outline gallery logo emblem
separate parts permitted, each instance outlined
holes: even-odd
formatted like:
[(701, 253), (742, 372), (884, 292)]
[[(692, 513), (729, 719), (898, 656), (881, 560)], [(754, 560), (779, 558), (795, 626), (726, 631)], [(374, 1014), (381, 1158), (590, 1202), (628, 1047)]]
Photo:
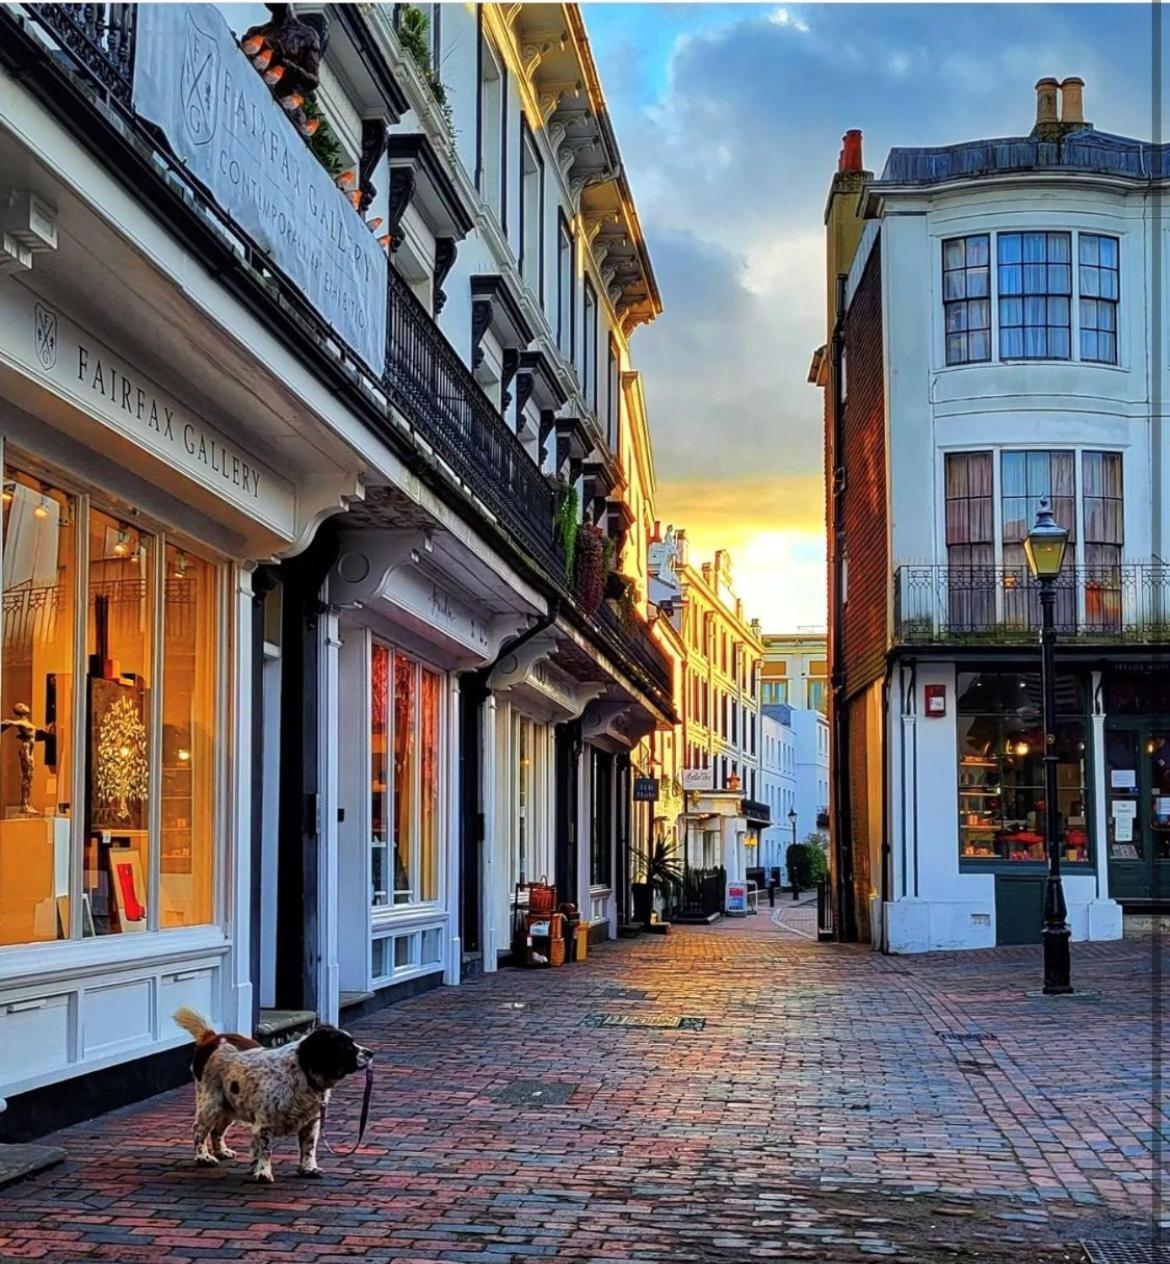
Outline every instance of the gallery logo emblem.
[(217, 87), (220, 67), (220, 51), (214, 35), (201, 29), (188, 7), (186, 15), (184, 48), (180, 80), (180, 99), (183, 122), (190, 139), (195, 145), (205, 145), (211, 141), (215, 133), (217, 119), (218, 97)]
[(37, 302), (34, 309), (34, 326), (35, 348), (38, 361), (47, 372), (56, 365), (58, 338), (58, 319), (55, 312)]

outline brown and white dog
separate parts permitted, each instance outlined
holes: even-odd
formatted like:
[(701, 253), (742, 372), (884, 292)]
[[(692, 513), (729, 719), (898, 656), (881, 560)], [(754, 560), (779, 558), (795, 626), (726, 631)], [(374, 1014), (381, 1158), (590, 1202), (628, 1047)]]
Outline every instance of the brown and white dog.
[(224, 1134), (234, 1121), (252, 1125), (252, 1178), (260, 1183), (273, 1183), (271, 1148), (274, 1137), (296, 1133), (300, 1147), (299, 1176), (320, 1177), (316, 1154), (322, 1111), (333, 1087), (348, 1075), (368, 1066), (373, 1052), (357, 1044), (349, 1034), (329, 1025), (319, 1026), (298, 1041), (271, 1050), (242, 1035), (216, 1033), (202, 1016), (184, 1006), (174, 1013), (174, 1021), (196, 1040), (192, 1069), (196, 1084), (196, 1110), (193, 1133), (195, 1163), (209, 1167), (236, 1154), (224, 1144)]

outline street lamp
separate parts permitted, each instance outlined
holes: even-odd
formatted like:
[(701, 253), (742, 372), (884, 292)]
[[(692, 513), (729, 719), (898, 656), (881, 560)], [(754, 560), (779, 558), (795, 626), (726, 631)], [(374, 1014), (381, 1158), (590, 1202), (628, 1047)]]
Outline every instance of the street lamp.
[(1055, 667), (1054, 582), (1061, 571), (1069, 533), (1055, 521), (1048, 498), (1042, 498), (1035, 522), (1022, 543), (1032, 577), (1039, 582), (1042, 617), (1041, 643), (1042, 659), (1042, 721), (1044, 736), (1044, 757), (1045, 834), (1048, 867), (1044, 900), (1044, 924), (1042, 935), (1044, 954), (1044, 993), (1050, 995), (1067, 994), (1073, 991), (1070, 979), (1070, 930), (1067, 923), (1067, 908), (1062, 884), (1058, 834), (1057, 792), (1057, 757), (1053, 730), (1055, 711)]
[[(789, 811), (787, 815), (792, 831), (792, 842), (794, 846), (797, 841), (796, 827), (797, 825), (797, 814), (794, 807), (790, 807)], [(790, 877), (792, 889), (792, 897), (795, 901), (799, 896), (799, 877), (794, 864)], [(794, 861), (798, 858), (794, 853)]]

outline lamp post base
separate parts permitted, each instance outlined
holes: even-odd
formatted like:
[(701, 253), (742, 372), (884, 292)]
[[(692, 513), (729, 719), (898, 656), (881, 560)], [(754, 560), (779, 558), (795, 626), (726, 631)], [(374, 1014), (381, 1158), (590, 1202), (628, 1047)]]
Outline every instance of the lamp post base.
[(1056, 924), (1045, 924), (1042, 933), (1044, 964), (1044, 979), (1043, 994), (1048, 995), (1062, 995), (1072, 993), (1070, 953), (1071, 930), (1064, 922)]

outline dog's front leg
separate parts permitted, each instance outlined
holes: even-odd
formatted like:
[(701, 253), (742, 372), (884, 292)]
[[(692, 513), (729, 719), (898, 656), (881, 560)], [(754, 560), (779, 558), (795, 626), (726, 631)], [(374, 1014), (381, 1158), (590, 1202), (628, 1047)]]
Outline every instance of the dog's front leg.
[(274, 1183), (274, 1178), (271, 1161), (271, 1149), (273, 1134), (271, 1129), (261, 1125), (256, 1125), (253, 1132), (252, 1147), (252, 1179), (259, 1183)]
[(310, 1178), (317, 1178), (323, 1175), (317, 1161), (317, 1147), (321, 1126), (320, 1116), (316, 1116), (313, 1120), (298, 1131), (300, 1158), (298, 1169), (298, 1176)]

